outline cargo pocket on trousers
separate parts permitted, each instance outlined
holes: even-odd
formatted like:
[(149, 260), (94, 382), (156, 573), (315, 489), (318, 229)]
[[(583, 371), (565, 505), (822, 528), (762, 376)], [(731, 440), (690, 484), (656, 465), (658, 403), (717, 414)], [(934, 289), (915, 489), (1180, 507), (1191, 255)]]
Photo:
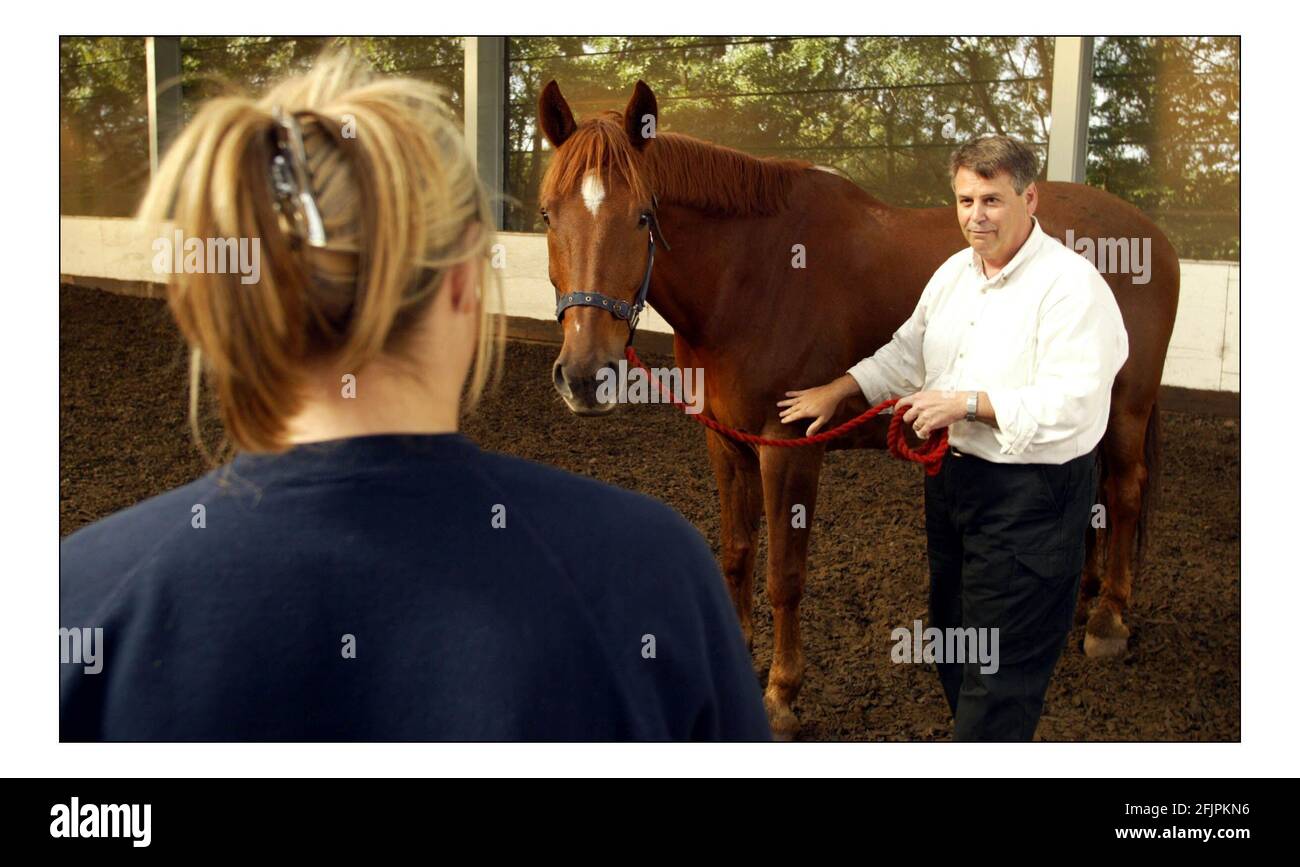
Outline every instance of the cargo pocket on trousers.
[(1013, 598), (1004, 615), (1005, 623), (999, 634), (999, 650), (1003, 664), (1015, 664), (1057, 650), (1071, 628), (1077, 585), (1078, 572), (1071, 576), (1072, 552), (1064, 550), (1014, 552), (1011, 585)]

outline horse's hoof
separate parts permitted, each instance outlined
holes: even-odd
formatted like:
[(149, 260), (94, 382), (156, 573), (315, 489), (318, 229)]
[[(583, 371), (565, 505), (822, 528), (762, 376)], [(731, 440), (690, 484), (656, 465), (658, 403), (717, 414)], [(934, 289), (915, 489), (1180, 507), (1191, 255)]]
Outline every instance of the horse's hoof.
[(1103, 605), (1095, 611), (1087, 621), (1087, 628), (1084, 640), (1084, 650), (1087, 657), (1095, 659), (1111, 659), (1121, 657), (1126, 653), (1129, 631), (1116, 612)]
[(765, 696), (764, 701), (774, 742), (789, 742), (795, 740), (800, 727), (800, 723), (788, 704), (770, 696)]
[(1120, 638), (1099, 638), (1087, 633), (1084, 639), (1084, 652), (1087, 657), (1095, 659), (1114, 659), (1123, 656), (1127, 650), (1127, 640)]

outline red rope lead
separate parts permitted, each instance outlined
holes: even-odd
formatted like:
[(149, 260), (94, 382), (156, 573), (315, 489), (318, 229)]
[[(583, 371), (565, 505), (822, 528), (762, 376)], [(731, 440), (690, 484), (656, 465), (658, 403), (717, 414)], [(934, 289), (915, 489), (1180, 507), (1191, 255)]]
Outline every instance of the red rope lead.
[[(830, 430), (811, 436), (785, 439), (769, 438), (735, 430), (700, 414), (692, 414), (697, 421), (720, 434), (741, 442), (777, 447), (800, 447), (826, 442), (846, 434), (897, 403), (897, 399), (889, 399), (875, 406), (858, 416)], [(903, 413), (894, 413), (887, 434), (888, 449), (895, 457), (924, 465), (927, 474), (933, 476), (939, 472), (943, 457), (948, 448), (948, 432), (946, 428), (940, 430), (938, 436), (931, 436), (915, 450), (905, 441)], [(629, 363), (646, 372), (652, 387), (656, 393), (661, 393), (659, 383), (629, 344), (624, 351)], [(668, 398), (676, 406), (685, 410), (686, 405), (669, 393)]]

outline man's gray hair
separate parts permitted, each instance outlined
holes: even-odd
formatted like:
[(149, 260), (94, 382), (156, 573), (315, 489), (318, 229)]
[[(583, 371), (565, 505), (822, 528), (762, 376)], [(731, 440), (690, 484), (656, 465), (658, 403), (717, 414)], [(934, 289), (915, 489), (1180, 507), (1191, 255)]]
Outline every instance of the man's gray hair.
[(1009, 173), (1016, 193), (1021, 195), (1036, 178), (1038, 173), (1038, 162), (1033, 150), (1017, 139), (1003, 135), (993, 135), (966, 142), (953, 152), (950, 159), (950, 180), (954, 183), (957, 172), (963, 167), (986, 179), (991, 179), (1004, 171)]

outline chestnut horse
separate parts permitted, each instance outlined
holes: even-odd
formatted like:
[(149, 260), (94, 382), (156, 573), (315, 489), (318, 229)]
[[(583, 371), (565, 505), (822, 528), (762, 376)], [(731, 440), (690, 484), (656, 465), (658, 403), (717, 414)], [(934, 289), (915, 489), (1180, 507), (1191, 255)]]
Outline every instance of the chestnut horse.
[[(658, 133), (658, 107), (652, 90), (639, 80), (623, 113), (607, 111), (577, 123), (556, 82), (549, 82), (539, 98), (539, 126), (556, 151), (543, 179), (539, 202), (547, 228), (549, 275), (560, 299), (577, 290), (626, 305), (651, 273), (648, 300), (673, 328), (676, 364), (705, 371), (704, 415), (733, 428), (770, 437), (800, 437), (807, 424), (782, 425), (776, 405), (787, 390), (826, 383), (889, 341), (940, 264), (966, 244), (952, 208), (908, 209), (883, 204), (837, 172), (790, 159), (763, 159), (680, 134)], [(1179, 274), (1177, 254), (1162, 233), (1134, 207), (1108, 193), (1080, 184), (1041, 182), (1037, 217), (1048, 235), (1098, 239), (1151, 239), (1149, 280), (1138, 286), (1128, 274), (1106, 274), (1127, 327), (1131, 353), (1114, 383), (1108, 428), (1099, 451), (1106, 526), (1090, 534), (1079, 612), (1086, 622), (1085, 651), (1092, 657), (1123, 653), (1129, 632), (1124, 623), (1158, 466), (1158, 390), (1177, 305)], [(775, 736), (789, 739), (799, 726), (791, 707), (805, 674), (798, 611), (824, 446), (794, 448), (750, 447), (707, 430), (706, 442), (721, 498), (721, 568), (752, 651), (752, 606), (756, 537), (763, 515), (768, 527), (767, 595), (773, 608), (774, 648), (764, 699)], [(595, 417), (616, 407), (595, 398), (599, 371), (622, 360), (630, 323), (580, 298), (562, 312), (563, 344), (553, 369), (554, 385), (572, 412)], [(885, 419), (879, 418), (828, 448), (884, 447)], [(861, 395), (844, 403), (826, 430), (867, 409)], [(792, 508), (804, 506), (802, 527), (792, 526)], [(651, 233), (657, 235), (658, 251), (650, 271)]]

